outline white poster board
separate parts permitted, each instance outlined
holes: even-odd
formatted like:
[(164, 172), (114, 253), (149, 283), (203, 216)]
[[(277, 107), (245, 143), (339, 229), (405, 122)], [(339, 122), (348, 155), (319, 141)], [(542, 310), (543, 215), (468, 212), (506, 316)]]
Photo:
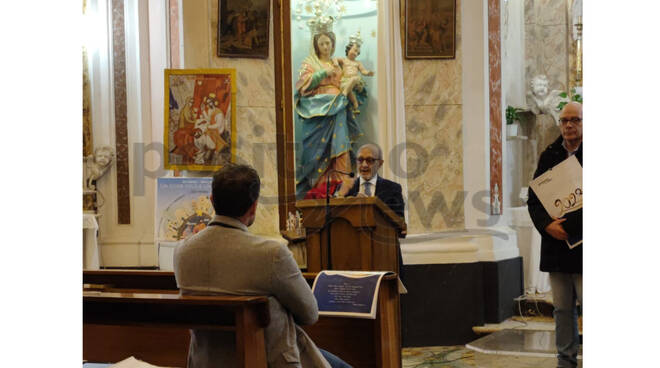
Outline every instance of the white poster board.
[[(578, 210), (582, 208), (582, 199), (583, 195), (582, 182), (582, 167), (574, 155), (571, 156), (529, 183), (531, 187), (550, 216), (554, 218), (560, 218), (567, 214)], [(570, 237), (566, 242), (571, 249), (582, 243), (582, 236)]]
[(566, 214), (582, 208), (582, 167), (575, 156), (573, 155), (568, 158), (530, 182), (531, 187), (550, 216), (554, 218), (561, 218)]

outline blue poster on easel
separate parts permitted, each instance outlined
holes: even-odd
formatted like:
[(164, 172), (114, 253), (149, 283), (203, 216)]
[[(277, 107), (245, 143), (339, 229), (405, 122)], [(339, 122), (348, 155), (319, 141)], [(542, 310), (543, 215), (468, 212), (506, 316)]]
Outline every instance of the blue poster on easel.
[(174, 249), (186, 239), (204, 229), (214, 216), (214, 210), (209, 197), (211, 192), (212, 178), (208, 177), (191, 178), (179, 177), (163, 177), (156, 180), (155, 239), (157, 245), (160, 270), (173, 270), (173, 259)]
[(193, 178), (173, 177), (157, 178), (156, 205), (156, 237), (157, 241), (173, 242), (183, 240), (205, 228), (207, 223), (214, 217), (214, 211), (210, 199), (212, 178), (206, 177)]

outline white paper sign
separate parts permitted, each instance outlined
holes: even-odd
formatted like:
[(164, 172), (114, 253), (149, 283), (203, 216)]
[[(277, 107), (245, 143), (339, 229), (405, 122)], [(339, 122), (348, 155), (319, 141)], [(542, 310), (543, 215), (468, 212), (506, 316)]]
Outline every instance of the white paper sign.
[(566, 214), (582, 208), (582, 167), (574, 155), (571, 156), (529, 183), (531, 187), (550, 216), (554, 218), (561, 218)]

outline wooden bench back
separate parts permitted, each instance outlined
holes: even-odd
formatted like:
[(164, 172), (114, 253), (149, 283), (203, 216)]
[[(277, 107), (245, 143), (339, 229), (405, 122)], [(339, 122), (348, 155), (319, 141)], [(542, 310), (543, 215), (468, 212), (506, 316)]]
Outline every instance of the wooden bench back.
[[(188, 329), (197, 328), (233, 331), (236, 336), (237, 358), (240, 367), (266, 367), (266, 357), (264, 331), (269, 322), (268, 301), (267, 296), (184, 296), (168, 291), (160, 294), (152, 290), (148, 293), (83, 291), (83, 359), (96, 362), (117, 362), (131, 355), (153, 364), (185, 367), (186, 362), (181, 360), (181, 349), (187, 350), (189, 339)], [(163, 339), (159, 349), (154, 349), (153, 338), (159, 338), (160, 332), (169, 339)]]

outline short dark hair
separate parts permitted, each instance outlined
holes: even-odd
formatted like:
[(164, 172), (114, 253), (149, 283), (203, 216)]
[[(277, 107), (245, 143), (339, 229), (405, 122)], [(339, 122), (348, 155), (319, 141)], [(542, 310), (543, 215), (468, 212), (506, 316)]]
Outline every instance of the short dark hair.
[[(351, 48), (355, 45), (358, 45), (354, 42), (351, 42), (346, 46), (345, 51), (346, 56), (348, 56), (348, 54)], [(360, 55), (360, 51), (358, 51), (358, 56)], [(358, 47), (360, 47), (359, 44)]]
[(213, 205), (216, 214), (236, 218), (245, 214), (258, 198), (260, 190), (260, 179), (256, 170), (248, 165), (239, 165), (229, 163), (214, 174), (212, 184)]
[(314, 35), (313, 40), (313, 44), (316, 56), (318, 57), (320, 52), (318, 46), (318, 40), (321, 36), (325, 36), (329, 38), (331, 40), (332, 46), (332, 50), (330, 54), (331, 56), (334, 54), (335, 48), (335, 34), (332, 32), (327, 32), (323, 31), (318, 33)]

